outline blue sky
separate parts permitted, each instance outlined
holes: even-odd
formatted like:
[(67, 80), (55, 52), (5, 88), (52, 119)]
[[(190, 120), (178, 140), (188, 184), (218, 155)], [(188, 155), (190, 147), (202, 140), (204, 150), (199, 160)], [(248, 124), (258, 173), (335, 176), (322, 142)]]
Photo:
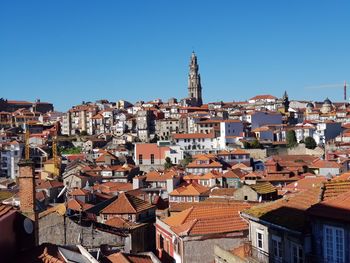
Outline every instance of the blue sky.
[(32, 100), (37, 98), (54, 103), (58, 110), (65, 110), (79, 102), (105, 98), (113, 101), (124, 99), (132, 101), (174, 97), (182, 98), (187, 96), (187, 77), (189, 58), (193, 49), (197, 52), (205, 102), (220, 100), (228, 101), (249, 99), (252, 95), (269, 93), (280, 97), (286, 89), (292, 99), (307, 99), (322, 100), (328, 96), (332, 100), (342, 100), (342, 88), (329, 88), (311, 89), (307, 87), (350, 81), (349, 71), (350, 57), (350, 1), (297, 0), (289, 1), (276, 0), (226, 1), (183, 0), (103, 1), (41, 0), (27, 1), (5, 0), (0, 2), (0, 98)]

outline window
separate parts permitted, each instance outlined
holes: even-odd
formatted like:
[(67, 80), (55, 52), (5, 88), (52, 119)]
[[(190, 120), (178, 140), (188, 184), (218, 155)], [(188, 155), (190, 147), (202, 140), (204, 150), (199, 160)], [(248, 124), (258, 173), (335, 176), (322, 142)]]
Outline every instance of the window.
[(141, 154), (139, 154), (139, 164), (143, 164), (143, 155)]
[(108, 216), (109, 215), (105, 214), (104, 213), (103, 218), (105, 221), (108, 220)]
[(303, 255), (303, 250), (301, 246), (294, 243), (291, 243), (291, 255), (292, 263), (302, 263), (304, 262)]
[(154, 154), (151, 154), (151, 164), (154, 164)]
[(257, 238), (256, 242), (257, 248), (262, 249), (263, 249), (263, 231), (259, 230), (256, 230)]
[(272, 235), (272, 249), (273, 255), (275, 260), (279, 262), (282, 260), (282, 247), (281, 238), (277, 236)]
[(331, 262), (343, 263), (345, 262), (344, 251), (344, 230), (341, 228), (324, 225), (324, 257), (326, 261)]

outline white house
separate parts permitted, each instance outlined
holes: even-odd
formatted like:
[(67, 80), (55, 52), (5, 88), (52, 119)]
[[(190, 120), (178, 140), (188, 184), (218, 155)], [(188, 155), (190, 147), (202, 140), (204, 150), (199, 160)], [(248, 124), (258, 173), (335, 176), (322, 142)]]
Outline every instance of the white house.
[(176, 144), (180, 146), (183, 150), (192, 154), (203, 153), (207, 153), (212, 152), (218, 150), (219, 146), (219, 142), (218, 138), (216, 138), (214, 133), (205, 134), (203, 133), (189, 133), (187, 134), (175, 134), (174, 133), (173, 138)]
[(225, 120), (220, 122), (220, 130), (219, 145), (220, 149), (225, 149), (228, 144), (232, 144), (237, 142), (238, 139), (243, 137), (244, 135), (243, 125), (242, 121), (238, 120)]

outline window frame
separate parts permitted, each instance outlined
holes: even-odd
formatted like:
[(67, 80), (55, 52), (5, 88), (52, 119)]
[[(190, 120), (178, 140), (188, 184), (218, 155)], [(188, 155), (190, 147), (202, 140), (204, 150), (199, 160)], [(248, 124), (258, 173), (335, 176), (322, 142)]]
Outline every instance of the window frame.
[(271, 244), (273, 257), (279, 261), (281, 261), (283, 258), (283, 249), (282, 240), (280, 236), (272, 235), (271, 238)]
[[(256, 229), (256, 247), (260, 250), (264, 250), (264, 231), (259, 229)], [(259, 233), (261, 236), (261, 248), (259, 245)]]
[[(323, 255), (325, 260), (328, 260), (340, 263), (344, 263), (345, 261), (345, 232), (343, 228), (337, 227), (330, 225), (324, 225), (323, 228)], [(337, 231), (341, 231), (340, 232), (342, 236), (342, 248), (341, 261), (338, 261), (337, 237)], [(329, 248), (327, 245), (327, 230), (331, 230), (331, 241), (330, 239), (332, 254), (330, 255), (328, 254)]]
[[(294, 242), (291, 242), (291, 262), (294, 263), (304, 263), (304, 254), (303, 247), (300, 245)], [(296, 254), (294, 254), (294, 249), (296, 249)]]

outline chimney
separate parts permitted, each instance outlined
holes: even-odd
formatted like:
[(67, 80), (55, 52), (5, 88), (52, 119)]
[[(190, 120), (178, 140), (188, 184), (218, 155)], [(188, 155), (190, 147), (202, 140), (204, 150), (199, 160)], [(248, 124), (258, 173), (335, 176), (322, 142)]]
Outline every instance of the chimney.
[(19, 169), (19, 178), (18, 176), (19, 184), (19, 191), (20, 209), (23, 214), (30, 218), (34, 220), (35, 212), (36, 208), (35, 187), (34, 162), (30, 161), (24, 160), (18, 163)]

